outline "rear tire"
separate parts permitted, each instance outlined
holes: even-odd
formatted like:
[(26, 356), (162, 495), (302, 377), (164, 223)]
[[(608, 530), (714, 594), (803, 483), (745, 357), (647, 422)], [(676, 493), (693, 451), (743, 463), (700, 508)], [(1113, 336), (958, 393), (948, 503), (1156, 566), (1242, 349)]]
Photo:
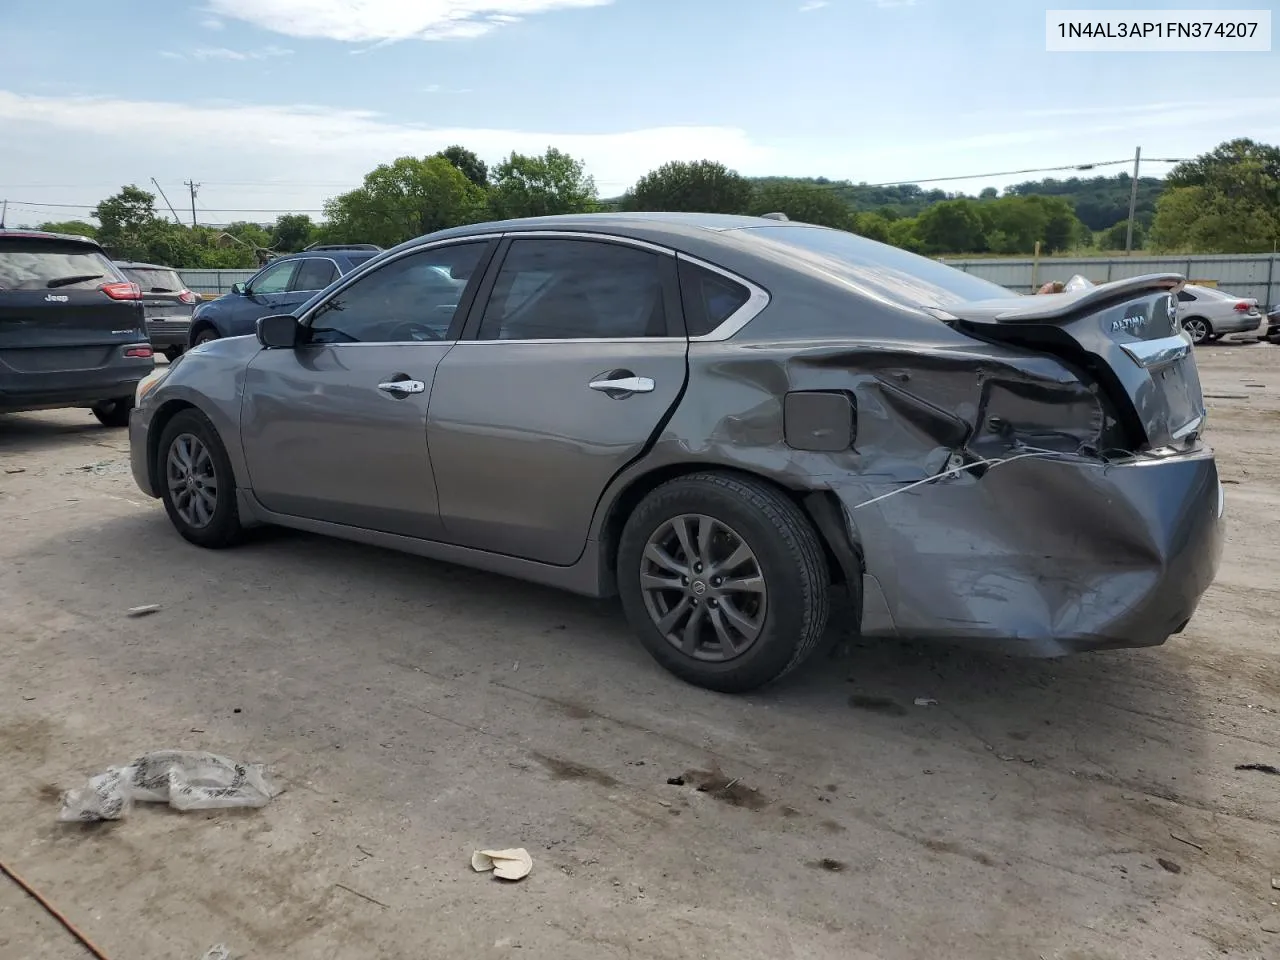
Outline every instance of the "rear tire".
[(1183, 328), (1190, 338), (1193, 344), (1198, 346), (1207, 343), (1213, 335), (1212, 328), (1208, 321), (1200, 317), (1191, 317), (1183, 321)]
[(171, 363), (181, 356), (184, 351), (180, 346), (169, 346), (163, 352), (163, 356)]
[(158, 445), (156, 471), (166, 512), (177, 531), (189, 542), (212, 550), (232, 546), (240, 539), (243, 531), (239, 520), (234, 473), (224, 446), (214, 426), (204, 414), (189, 408), (177, 414), (165, 426)]
[(96, 419), (105, 427), (114, 428), (128, 427), (130, 413), (134, 405), (133, 396), (111, 400), (101, 401), (93, 406), (91, 410)]
[(780, 491), (754, 478), (707, 472), (675, 479), (653, 490), (632, 513), (623, 530), (618, 551), (618, 585), (623, 606), (633, 630), (651, 655), (669, 671), (692, 685), (727, 693), (748, 692), (786, 675), (807, 659), (822, 638), (829, 612), (830, 577), (825, 555), (812, 525), (802, 511)]

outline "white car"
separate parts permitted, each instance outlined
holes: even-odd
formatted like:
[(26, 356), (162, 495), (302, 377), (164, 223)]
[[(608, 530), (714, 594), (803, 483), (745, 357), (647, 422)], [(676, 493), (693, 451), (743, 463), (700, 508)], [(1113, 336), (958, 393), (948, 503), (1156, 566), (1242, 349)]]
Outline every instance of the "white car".
[(1257, 331), (1265, 321), (1256, 299), (1235, 297), (1215, 288), (1188, 284), (1179, 294), (1179, 315), (1184, 329), (1194, 344), (1199, 345), (1226, 335)]

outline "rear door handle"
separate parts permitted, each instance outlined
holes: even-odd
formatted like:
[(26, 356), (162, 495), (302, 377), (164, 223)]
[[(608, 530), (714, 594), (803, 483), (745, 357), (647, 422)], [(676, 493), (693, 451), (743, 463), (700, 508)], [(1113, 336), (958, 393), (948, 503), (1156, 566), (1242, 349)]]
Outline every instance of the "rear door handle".
[(399, 380), (380, 383), (377, 390), (392, 394), (417, 394), (424, 393), (427, 385), (421, 380)]
[(611, 379), (593, 380), (589, 385), (590, 389), (612, 395), (621, 394), (650, 393), (655, 389), (655, 381), (649, 377), (630, 376)]

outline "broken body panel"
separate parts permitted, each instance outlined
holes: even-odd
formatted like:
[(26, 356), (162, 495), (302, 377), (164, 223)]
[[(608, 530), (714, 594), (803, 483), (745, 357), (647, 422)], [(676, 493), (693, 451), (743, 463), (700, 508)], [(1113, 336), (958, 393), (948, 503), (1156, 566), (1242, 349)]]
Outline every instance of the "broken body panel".
[[(942, 297), (911, 307), (901, 302), (899, 277), (812, 261), (811, 288), (772, 305), (727, 343), (691, 343), (689, 391), (647, 456), (616, 482), (611, 495), (644, 474), (691, 461), (733, 467), (770, 478), (802, 495), (856, 597), (864, 636), (942, 639), (1032, 656), (1158, 644), (1184, 627), (1216, 573), (1221, 551), (1222, 492), (1212, 452), (1199, 440), (1205, 414), (1194, 358), (1175, 317), (1178, 276), (1162, 274), (1051, 297), (1008, 297), (956, 302)], [(758, 264), (725, 264), (768, 288), (771, 280)], [(850, 289), (863, 295), (851, 309)]]

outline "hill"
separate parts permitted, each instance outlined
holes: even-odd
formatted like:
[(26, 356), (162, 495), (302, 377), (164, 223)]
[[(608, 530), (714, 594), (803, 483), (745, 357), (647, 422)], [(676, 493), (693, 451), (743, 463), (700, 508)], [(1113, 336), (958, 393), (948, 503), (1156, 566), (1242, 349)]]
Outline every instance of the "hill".
[[(1126, 219), (1132, 178), (1127, 174), (1112, 176), (1026, 181), (1005, 189), (1004, 195), (1028, 196), (1035, 195), (1061, 197), (1071, 204), (1080, 220), (1093, 231), (1103, 231)], [(971, 199), (994, 198), (998, 195), (994, 188), (988, 188), (979, 197), (936, 189), (926, 189), (916, 184), (880, 186), (817, 178), (752, 177), (754, 184), (804, 183), (827, 188), (858, 212), (878, 212), (890, 219), (916, 216), (932, 205), (946, 200), (967, 197)], [(1139, 183), (1136, 221), (1148, 228), (1154, 218), (1155, 204), (1164, 187), (1164, 180), (1152, 177), (1141, 177)]]

